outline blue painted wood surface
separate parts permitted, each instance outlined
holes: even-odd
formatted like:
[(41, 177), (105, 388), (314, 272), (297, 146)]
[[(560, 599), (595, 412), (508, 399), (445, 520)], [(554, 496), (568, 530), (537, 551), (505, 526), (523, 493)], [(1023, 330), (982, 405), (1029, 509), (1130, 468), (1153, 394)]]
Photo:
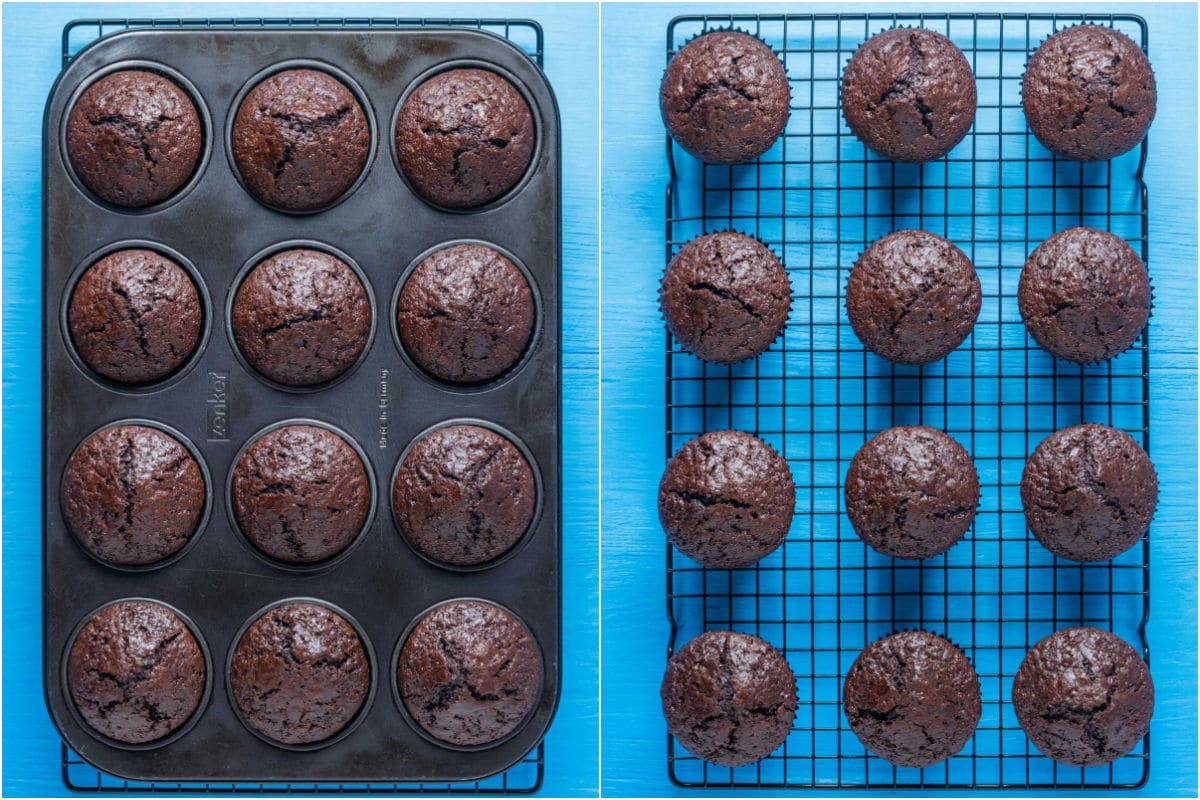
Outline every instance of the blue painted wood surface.
[(663, 467), (664, 339), (656, 298), (664, 251), (664, 189), (667, 180), (664, 135), (657, 108), (657, 90), (666, 55), (666, 26), (675, 15), (698, 13), (792, 13), (884, 11), (983, 11), (1141, 14), (1149, 21), (1151, 57), (1158, 77), (1159, 111), (1152, 132), (1147, 179), (1151, 193), (1150, 267), (1156, 296), (1151, 363), (1151, 447), (1161, 480), (1160, 508), (1151, 533), (1152, 607), (1148, 630), (1158, 701), (1152, 729), (1152, 770), (1143, 794), (1184, 796), (1196, 794), (1196, 257), (1195, 8), (1163, 5), (1003, 6), (764, 5), (610, 4), (603, 6), (602, 274), (603, 626), (603, 792), (608, 795), (687, 795), (668, 782), (665, 761), (666, 734), (657, 696), (667, 645), (663, 537), (655, 511), (655, 489)]
[(527, 17), (540, 21), (545, 31), (545, 70), (556, 91), (562, 119), (563, 183), (563, 434), (564, 688), (556, 719), (547, 738), (546, 795), (594, 795), (598, 780), (597, 687), (598, 576), (597, 515), (597, 212), (597, 9), (589, 5), (552, 6), (512, 3), (463, 4), (137, 4), (86, 4), (8, 5), (3, 10), (3, 168), (3, 394), (3, 490), (4, 794), (8, 796), (55, 796), (65, 793), (59, 775), (59, 740), (44, 707), (40, 675), (41, 642), (40, 467), (41, 172), (40, 159), (42, 108), (60, 68), (60, 34), (66, 21), (84, 17), (346, 16)]

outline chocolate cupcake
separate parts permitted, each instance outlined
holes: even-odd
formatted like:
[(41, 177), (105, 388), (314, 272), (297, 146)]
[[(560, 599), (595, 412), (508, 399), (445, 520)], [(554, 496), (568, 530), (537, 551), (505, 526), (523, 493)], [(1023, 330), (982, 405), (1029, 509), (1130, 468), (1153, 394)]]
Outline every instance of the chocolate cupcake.
[(408, 95), (398, 113), (395, 132), (395, 147), (399, 166), (415, 191), (432, 204), (451, 209), (471, 209), (498, 199), (517, 185), (531, 164), (536, 136), (533, 116), (522, 94), (509, 81), (488, 69), (451, 69), (427, 79)]
[(87, 268), (74, 287), (68, 307), (67, 321), (72, 343), (83, 362), (100, 376), (123, 385), (142, 385), (165, 378), (180, 368), (194, 353), (202, 331), (203, 313), (197, 289), (187, 272), (173, 260), (155, 251), (143, 249), (124, 249), (106, 255)]
[(795, 678), (783, 655), (764, 640), (750, 635), (728, 631), (708, 631), (690, 640), (669, 659), (660, 690), (663, 712), (669, 731), (689, 753), (721, 766), (735, 767), (753, 763), (767, 757), (785, 741), (791, 729), (797, 705)]
[(690, 41), (671, 58), (660, 85), (660, 107), (663, 121), (671, 135), (684, 150), (703, 161), (716, 164), (735, 164), (753, 160), (769, 149), (783, 131), (789, 115), (790, 87), (783, 64), (767, 45), (751, 35), (735, 30), (719, 30), (703, 34)]
[(977, 99), (975, 81), (970, 65), (957, 46), (943, 35), (926, 29), (896, 28), (874, 35), (855, 52), (844, 71), (841, 90), (843, 115), (850, 129), (865, 146), (884, 157), (901, 162), (929, 162), (946, 156), (965, 136), (973, 123)]
[(206, 486), (200, 467), (188, 449), (174, 437), (153, 427), (132, 424), (109, 427), (90, 435), (72, 454), (65, 469), (62, 486), (63, 515), (70, 531), (86, 550), (102, 561), (121, 566), (145, 566), (159, 562), (179, 552), (196, 533), (205, 508)]
[(945, 552), (963, 536), (973, 522), (980, 497), (979, 479), (971, 458), (961, 445), (943, 432), (926, 426), (900, 426), (885, 430), (866, 442), (853, 458), (845, 479), (845, 506), (854, 530), (863, 541), (879, 553), (900, 559), (924, 559)]
[(399, 654), (396, 677), (399, 696), (410, 718), (430, 737), (457, 747), (479, 747), (496, 743), (515, 732), (533, 712), (540, 700), (544, 666), (537, 646), (526, 627), (509, 612), (491, 603), (469, 600), (455, 600), (437, 606), (418, 621), (406, 639)]
[(515, 444), (490, 429), (474, 425), (453, 425), (436, 429), (415, 442), (398, 467), (393, 483), (392, 506), (396, 523), (412, 547), (432, 560), (456, 566), (477, 566), (492, 561), (509, 551), (527, 532), (533, 519), (537, 501), (536, 483), (531, 467)]
[(1055, 555), (1075, 561), (1091, 562), (1108, 560), (1133, 547), (1147, 532), (1157, 504), (1158, 486), (1155, 469), (1143, 449), (1126, 433), (1104, 425), (1084, 424), (1059, 430), (1038, 444), (1025, 466), (1020, 488), (1027, 523), (1038, 540)]
[(685, 244), (672, 259), (665, 273), (660, 290), (661, 308), (671, 333), (686, 349), (705, 360), (717, 363), (733, 363), (761, 355), (782, 332), (790, 310), (791, 288), (785, 268), (767, 247), (749, 236), (732, 232), (720, 232), (698, 237)]
[(707, 566), (718, 568), (735, 568), (749, 565), (771, 553), (783, 543), (790, 527), (795, 503), (795, 488), (787, 462), (770, 446), (756, 437), (740, 431), (724, 430), (706, 433), (687, 442), (669, 462), (659, 486), (658, 505), (660, 521), (669, 538), (682, 553)]
[(371, 665), (363, 642), (352, 625), (339, 614), (317, 603), (288, 602), (266, 611), (247, 628), (237, 643), (229, 666), (229, 692), (243, 722), (252, 730), (274, 742), (296, 746), (316, 744), (332, 738), (347, 728), (361, 711), (371, 688)]
[(361, 533), (371, 507), (371, 485), (364, 465), (355, 449), (337, 433), (322, 427), (298, 424), (280, 427), (263, 434), (247, 447), (233, 468), (231, 488), (231, 504), (239, 528), (251, 544), (271, 558), (290, 563), (311, 564), (330, 559), (345, 550)]
[(365, 167), (370, 153), (371, 134), (365, 112), (352, 91), (339, 80), (326, 72), (310, 69), (290, 69), (270, 75), (252, 88), (240, 103), (232, 128), (231, 147), (236, 167), (247, 190), (264, 204), (288, 212), (311, 212), (333, 204), (353, 186)]
[(476, 384), (496, 378), (512, 368), (524, 354), (532, 334), (536, 313), (530, 286), (521, 270), (500, 252), (479, 244), (458, 244), (433, 252), (414, 268), (402, 288), (397, 305), (398, 333), (406, 352), (421, 369), (440, 380), (460, 384)]
[(1076, 161), (1106, 160), (1131, 150), (1141, 142), (1154, 118), (1156, 110), (1156, 81), (1146, 53), (1124, 34), (1106, 26), (1084, 24), (1060, 30), (1043, 42), (1029, 60), (1022, 82), (1022, 100), (1029, 127), (1040, 142), (1054, 153)]
[(1028, 653), (1017, 672), (1012, 685), (1012, 701), (1018, 720), (1035, 747), (1054, 760), (1070, 766), (1094, 766), (1107, 764), (1127, 754), (1147, 735), (1154, 706), (1154, 687), (1148, 667), (1129, 644), (1109, 632), (1089, 627), (1076, 627), (1056, 632), (1038, 642)]
[(1054, 234), (1035, 249), (1024, 265), (1018, 287), (1018, 305), (1027, 330), (1039, 345), (1058, 358), (1084, 364), (1107, 360), (1127, 350), (1140, 335), (1149, 318), (1151, 307), (1151, 287), (1146, 267), (1138, 256), (1124, 240), (1110, 233), (1085, 227), (1074, 227)]
[(92, 83), (76, 101), (67, 118), (66, 150), (72, 169), (83, 185), (104, 201), (124, 208), (139, 209), (163, 201), (175, 194), (193, 176), (204, 147), (202, 125), (195, 104), (185, 91), (169, 79), (157, 73), (139, 69), (113, 72)]
[(859, 258), (850, 275), (846, 291), (846, 310), (855, 333), (867, 348), (891, 362), (901, 364), (925, 364), (944, 358), (961, 344), (971, 332), (981, 309), (981, 286), (973, 264), (961, 250), (948, 240), (923, 230), (904, 230), (887, 235), (870, 246)]
[(239, 286), (232, 305), (231, 324), (236, 343), (248, 364), (267, 378), (289, 387), (308, 387), (326, 383), (341, 376), (356, 363), (365, 348), (371, 332), (371, 309), (367, 291), (353, 268), (325, 251), (299, 248), (276, 253), (253, 267)]
[(897, 766), (922, 768), (936, 764), (960, 752), (973, 734), (981, 716), (981, 692), (978, 677), (970, 662), (958, 648), (939, 636), (923, 631), (905, 631), (888, 636), (871, 644), (860, 653), (847, 674), (843, 689), (843, 710), (852, 730), (866, 748)]
[(180, 730), (197, 711), (206, 689), (207, 665), (203, 651), (192, 632), (177, 614), (155, 601), (125, 600), (106, 606), (90, 618), (73, 641), (67, 659), (66, 678), (71, 699), (86, 724), (104, 737), (132, 745), (147, 745)]

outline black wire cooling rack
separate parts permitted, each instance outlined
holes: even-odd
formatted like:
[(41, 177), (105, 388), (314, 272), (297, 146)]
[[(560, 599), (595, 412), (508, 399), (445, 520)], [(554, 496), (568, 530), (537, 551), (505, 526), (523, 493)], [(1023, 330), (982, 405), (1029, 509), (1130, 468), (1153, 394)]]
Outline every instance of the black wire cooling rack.
[[(128, 781), (104, 773), (91, 766), (64, 744), (61, 748), (61, 774), (65, 787), (76, 792), (112, 794), (118, 793), (195, 795), (200, 794), (309, 795), (416, 795), (514, 795), (535, 793), (541, 788), (544, 774), (544, 742), (539, 742), (538, 746), (519, 762), (503, 773), (474, 782), (429, 784), (327, 783), (156, 783)], [(524, 51), (539, 67), (543, 67), (543, 31), (538, 23), (531, 20), (487, 18), (466, 19), (436, 18), (354, 17), (263, 18), (158, 19), (140, 18), (74, 20), (64, 27), (62, 39), (62, 64), (64, 69), (81, 49), (105, 35), (132, 28), (199, 29), (216, 27), (257, 28), (326, 28), (469, 27), (494, 33), (508, 39)]]
[[(1084, 21), (1117, 27), (1145, 48), (1147, 25), (1136, 15), (931, 14), (680, 16), (668, 28), (668, 56), (701, 31), (732, 26), (759, 36), (784, 59), (792, 88), (792, 114), (782, 139), (756, 162), (735, 167), (703, 165), (668, 142), (667, 259), (692, 237), (723, 228), (747, 232), (767, 242), (787, 265), (794, 293), (790, 321), (782, 337), (759, 359), (732, 366), (706, 365), (666, 337), (666, 456), (708, 429), (737, 428), (760, 435), (787, 458), (797, 486), (797, 513), (785, 545), (755, 566), (736, 570), (704, 569), (668, 546), (667, 603), (672, 629), (670, 652), (704, 629), (734, 629), (762, 636), (785, 653), (798, 681), (799, 706), (785, 745), (759, 764), (733, 769), (709, 765), (668, 740), (671, 780), (683, 786), (795, 788), (1127, 788), (1143, 785), (1149, 773), (1149, 736), (1133, 753), (1105, 767), (1072, 768), (1056, 764), (1031, 747), (1009, 703), (1013, 675), (1031, 645), (1056, 629), (1083, 624), (1109, 629), (1148, 652), (1145, 635), (1149, 606), (1149, 543), (1106, 563), (1082, 564), (1056, 559), (1027, 532), (1018, 489), (1025, 458), (1039, 441), (1058, 428), (1085, 421), (1114, 425), (1148, 446), (1148, 337), (1109, 363), (1085, 367), (1055, 361), (1027, 337), (1016, 303), (1016, 286), (1026, 255), (1052, 232), (1083, 224), (1119, 234), (1147, 258), (1146, 145), (1108, 163), (1081, 164), (1052, 157), (1027, 130), (1019, 86), (1028, 56), (1052, 31)], [(841, 680), (862, 647), (885, 634), (918, 627), (946, 635), (966, 651), (981, 678), (984, 715), (962, 754), (927, 769), (898, 768), (868, 753), (849, 729), (840, 706)], [(849, 57), (871, 34), (899, 25), (926, 27), (947, 35), (964, 51), (977, 79), (978, 111), (970, 134), (946, 159), (924, 165), (895, 164), (867, 152), (841, 120), (839, 78)], [(968, 448), (981, 475), (982, 503), (971, 533), (947, 554), (921, 562), (891, 560), (866, 548), (842, 513), (842, 481), (851, 457), (868, 437), (892, 425), (920, 423), (946, 430)], [(944, 361), (922, 367), (894, 366), (864, 351), (844, 316), (842, 294), (851, 266), (870, 241), (903, 228), (923, 228), (953, 240), (974, 260), (983, 288), (983, 308), (972, 337)]]

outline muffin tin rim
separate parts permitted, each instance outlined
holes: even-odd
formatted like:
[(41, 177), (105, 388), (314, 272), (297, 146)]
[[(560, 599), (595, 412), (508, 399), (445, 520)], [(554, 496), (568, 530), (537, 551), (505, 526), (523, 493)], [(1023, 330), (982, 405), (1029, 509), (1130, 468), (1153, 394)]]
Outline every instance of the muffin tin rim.
[[(389, 326), (392, 340), (402, 359), (414, 375), (440, 390), (463, 395), (483, 393), (503, 386), (524, 370), (541, 344), (544, 311), (540, 286), (524, 262), (511, 251), (495, 242), (475, 237), (459, 237), (442, 241), (423, 251), (413, 258), (401, 272), (392, 292), (389, 308)], [(476, 383), (455, 383), (441, 379), (425, 371), (410, 355), (400, 335), (398, 314), (400, 296), (411, 275), (426, 259), (439, 252), (459, 245), (478, 245), (497, 252), (511, 262), (522, 274), (530, 291), (534, 308), (534, 322), (527, 341), (518, 360), (495, 377)]]
[[(376, 474), (374, 468), (362, 447), (348, 432), (333, 424), (311, 417), (292, 417), (268, 424), (248, 436), (235, 453), (232, 459), (224, 481), (224, 504), (227, 518), (236, 538), (254, 555), (272, 568), (302, 576), (324, 571), (336, 567), (349, 557), (370, 534), (378, 509), (378, 498)], [(366, 518), (355, 537), (338, 553), (316, 562), (288, 562), (274, 558), (263, 552), (250, 541), (237, 519), (233, 506), (233, 480), (235, 471), (243, 456), (250, 446), (267, 434), (279, 429), (293, 426), (309, 426), (324, 429), (339, 437), (354, 450), (364, 468), (370, 492), (370, 501)]]
[[(134, 238), (114, 241), (91, 252), (80, 261), (69, 275), (60, 301), (59, 326), (65, 349), (75, 366), (88, 378), (102, 389), (128, 396), (149, 395), (167, 388), (182, 380), (200, 362), (209, 343), (212, 330), (213, 307), (210, 293), (198, 270), (192, 261), (170, 246), (148, 239)], [(184, 271), (196, 290), (202, 318), (200, 334), (191, 354), (174, 370), (159, 379), (142, 384), (121, 384), (103, 376), (86, 363), (78, 351), (70, 331), (69, 316), (70, 305), (79, 282), (89, 269), (105, 257), (124, 250), (150, 250), (172, 261)]]
[[(330, 211), (356, 194), (368, 177), (377, 158), (379, 133), (375, 121), (375, 110), (361, 86), (353, 76), (338, 66), (318, 58), (300, 57), (275, 62), (250, 75), (241, 85), (229, 103), (222, 138), (229, 169), (240, 188), (253, 200), (265, 209), (291, 217), (306, 217)], [(345, 191), (328, 203), (317, 208), (292, 210), (274, 206), (253, 192), (246, 184), (234, 155), (233, 134), (237, 117), (248, 94), (262, 82), (276, 75), (289, 70), (308, 70), (321, 72), (338, 81), (349, 90), (359, 105), (366, 121), (369, 147), (366, 159), (357, 177)]]
[[(279, 241), (261, 249), (244, 262), (229, 283), (224, 304), (224, 323), (225, 331), (235, 359), (246, 372), (271, 389), (297, 395), (305, 395), (324, 391), (346, 380), (358, 370), (367, 358), (374, 344), (378, 325), (378, 310), (375, 295), (369, 279), (356, 260), (340, 248), (321, 240), (294, 238)], [(362, 349), (356, 360), (341, 373), (329, 380), (314, 384), (292, 386), (274, 381), (252, 366), (245, 357), (233, 329), (233, 306), (241, 286), (253, 270), (268, 259), (287, 251), (304, 249), (315, 250), (334, 257), (352, 270), (364, 289), (371, 315), (370, 327)]]
[[(64, 107), (58, 126), (58, 154), (68, 178), (83, 197), (104, 211), (128, 216), (146, 216), (164, 210), (182, 200), (198, 186), (207, 170), (214, 145), (213, 119), (200, 91), (182, 72), (159, 61), (143, 58), (128, 58), (105, 65), (84, 76), (73, 90)], [(163, 200), (141, 207), (124, 207), (109, 202), (101, 198), (86, 186), (76, 172), (70, 158), (67, 143), (67, 130), (71, 114), (84, 92), (102, 78), (120, 71), (138, 71), (155, 73), (169, 80), (184, 92), (195, 108), (200, 123), (201, 152), (189, 178), (178, 188)], [(50, 92), (52, 97), (57, 89), (57, 82)]]
[[(102, 744), (121, 750), (142, 752), (162, 748), (175, 742), (187, 735), (205, 714), (212, 699), (214, 679), (213, 659), (204, 635), (192, 619), (177, 607), (163, 600), (146, 596), (137, 595), (109, 600), (85, 615), (76, 625), (67, 639), (60, 657), (60, 670), (61, 689), (68, 702), (64, 703), (77, 725)], [(70, 689), (68, 662), (71, 651), (80, 633), (97, 614), (115, 604), (137, 602), (154, 604), (165, 608), (176, 615), (187, 628), (197, 643), (205, 663), (205, 685), (196, 707), (185, 722), (167, 735), (143, 744), (135, 744), (113, 739), (99, 732), (86, 722), (78, 708)]]
[[(507, 204), (527, 187), (542, 160), (544, 137), (542, 133), (544, 121), (540, 108), (523, 80), (508, 70), (493, 62), (479, 58), (462, 57), (442, 61), (426, 69), (410, 80), (401, 93), (390, 115), (390, 124), (387, 134), (393, 167), (407, 190), (415, 198), (437, 212), (461, 216), (486, 213)], [(457, 69), (476, 69), (490, 72), (504, 79), (518, 91), (529, 109), (534, 129), (534, 144), (529, 161), (518, 181), (507, 190), (495, 198), (477, 206), (458, 208), (445, 207), (427, 198), (414, 187), (404, 170), (398, 155), (395, 140), (400, 111), (412, 93), (426, 82), (440, 74)]]
[[(388, 485), (388, 513), (393, 529), (412, 553), (434, 567), (445, 571), (469, 574), (485, 572), (506, 562), (518, 554), (535, 535), (542, 519), (544, 506), (544, 493), (541, 467), (523, 441), (512, 431), (494, 422), (472, 417), (456, 417), (441, 420), (415, 434), (400, 453), (391, 471)], [(401, 466), (415, 445), (429, 435), (438, 430), (455, 426), (473, 426), (490, 430), (503, 438), (515, 447), (525, 460), (534, 478), (535, 504), (532, 517), (524, 532), (510, 548), (493, 559), (479, 564), (467, 565), (457, 565), (437, 560), (420, 550), (405, 533), (397, 520), (392, 499), (395, 483)]]
[[(378, 681), (378, 661), (374, 647), (365, 630), (355, 617), (341, 607), (329, 601), (310, 596), (300, 595), (279, 598), (254, 611), (245, 619), (231, 639), (224, 667), (224, 684), (226, 697), (237, 721), (252, 735), (275, 748), (293, 752), (310, 752), (327, 748), (343, 741), (358, 729), (369, 714), (374, 704)], [(355, 632), (367, 658), (370, 675), (368, 690), (359, 708), (349, 722), (339, 731), (327, 738), (306, 744), (291, 744), (278, 741), (254, 729), (246, 720), (239, 705), (233, 696), (231, 675), (233, 659), (248, 628), (271, 611), (283, 605), (308, 604), (322, 607), (344, 620)]]
[[(466, 753), (484, 751), (497, 747), (518, 736), (531, 723), (544, 699), (546, 663), (544, 650), (535, 633), (522, 616), (508, 606), (490, 599), (472, 595), (445, 598), (434, 603), (414, 616), (406, 625), (400, 634), (391, 654), (389, 678), (393, 700), (405, 722), (422, 738), (436, 746), (447, 750)], [(410, 715), (401, 693), (399, 683), (399, 661), (404, 646), (417, 626), (438, 608), (455, 603), (474, 602), (492, 606), (504, 612), (524, 628), (537, 651), (540, 668), (536, 702), (513, 729), (498, 739), (478, 745), (458, 745), (439, 739), (427, 731)], [(556, 707), (558, 697), (553, 700)]]
[[(59, 513), (63, 520), (65, 528), (76, 546), (91, 559), (106, 568), (126, 573), (150, 573), (174, 564), (190, 552), (207, 530), (212, 516), (213, 495), (211, 474), (202, 455), (191, 439), (169, 424), (142, 417), (125, 417), (107, 423), (86, 434), (73, 448), (65, 463), (59, 479)], [(122, 565), (104, 560), (87, 548), (74, 533), (65, 511), (66, 505), (64, 497), (66, 474), (72, 459), (85, 442), (103, 431), (123, 426), (140, 426), (154, 429), (176, 440), (188, 451), (200, 470), (205, 492), (204, 507), (194, 530), (184, 545), (177, 551), (158, 561), (140, 565)]]

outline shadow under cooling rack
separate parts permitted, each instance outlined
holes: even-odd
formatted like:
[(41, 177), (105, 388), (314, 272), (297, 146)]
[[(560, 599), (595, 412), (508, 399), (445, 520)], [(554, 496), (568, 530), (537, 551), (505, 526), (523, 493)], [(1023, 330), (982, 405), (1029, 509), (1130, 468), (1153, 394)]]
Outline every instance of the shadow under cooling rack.
[[(173, 794), (181, 795), (220, 794), (282, 795), (293, 794), (326, 795), (342, 794), (359, 795), (514, 795), (535, 793), (541, 788), (544, 775), (544, 742), (540, 742), (535, 749), (503, 773), (476, 782), (429, 784), (328, 783), (155, 783), (128, 781), (98, 771), (63, 744), (61, 748), (61, 774), (64, 785), (72, 791), (88, 793)], [(64, 68), (88, 44), (106, 35), (133, 28), (170, 29), (243, 28), (353, 28), (468, 27), (490, 32), (508, 39), (525, 52), (540, 68), (543, 64), (543, 33), (539, 24), (533, 20), (369, 17), (324, 18), (278, 18), (162, 19), (139, 18), (74, 20), (64, 27), (62, 39), (62, 63)]]
[[(733, 629), (761, 636), (784, 652), (798, 680), (799, 704), (793, 729), (781, 749), (757, 764), (734, 769), (707, 764), (668, 740), (669, 776), (679, 785), (726, 788), (1128, 788), (1143, 785), (1149, 773), (1149, 737), (1129, 755), (1103, 767), (1073, 768), (1057, 764), (1033, 749), (1008, 703), (1014, 673), (1031, 645), (1058, 628), (1084, 624), (1110, 629), (1148, 654), (1144, 632), (1149, 606), (1149, 547), (1146, 541), (1108, 563), (1082, 564), (1056, 559), (1028, 533), (1019, 496), (1020, 473), (1032, 448), (1053, 430), (1084, 421), (1110, 424), (1148, 446), (1148, 337), (1109, 363), (1084, 367), (1056, 361), (1028, 339), (1016, 303), (1017, 280), (1029, 251), (1058, 229), (1083, 224), (1117, 233), (1147, 260), (1147, 191), (1142, 179), (1147, 144), (1109, 162), (1084, 164), (1057, 159), (1037, 142), (1025, 124), (1019, 88), (1027, 57), (1054, 30), (1084, 21), (1116, 27), (1145, 47), (1147, 27), (1136, 15), (927, 14), (708, 16), (677, 17), (668, 29), (667, 56), (702, 31), (732, 26), (759, 36), (782, 57), (791, 83), (793, 108), (784, 136), (756, 162), (732, 167), (701, 164), (668, 141), (667, 259), (694, 236), (725, 228), (756, 235), (782, 256), (793, 286), (791, 317), (782, 337), (759, 359), (731, 366), (704, 364), (666, 336), (666, 456), (703, 431), (734, 427), (760, 435), (788, 459), (797, 489), (795, 520), (784, 546), (754, 566), (736, 570), (705, 569), (668, 547), (668, 603), (673, 649), (705, 629)], [(840, 701), (842, 678), (863, 647), (886, 634), (919, 627), (945, 635), (964, 649), (979, 673), (984, 707), (979, 727), (960, 755), (924, 770), (896, 767), (866, 751), (846, 724)], [(868, 153), (841, 120), (839, 80), (847, 60), (868, 36), (898, 25), (927, 27), (947, 35), (962, 49), (976, 76), (979, 108), (971, 132), (946, 159), (924, 165), (898, 164)], [(870, 435), (900, 424), (925, 424), (947, 431), (971, 452), (981, 478), (982, 500), (972, 531), (949, 552), (922, 562), (892, 560), (866, 548), (842, 514), (842, 482), (852, 456)], [(872, 240), (903, 228), (921, 228), (948, 237), (972, 258), (983, 287), (983, 308), (972, 336), (944, 361), (922, 367), (894, 366), (864, 351), (845, 317), (842, 293), (852, 265)]]

